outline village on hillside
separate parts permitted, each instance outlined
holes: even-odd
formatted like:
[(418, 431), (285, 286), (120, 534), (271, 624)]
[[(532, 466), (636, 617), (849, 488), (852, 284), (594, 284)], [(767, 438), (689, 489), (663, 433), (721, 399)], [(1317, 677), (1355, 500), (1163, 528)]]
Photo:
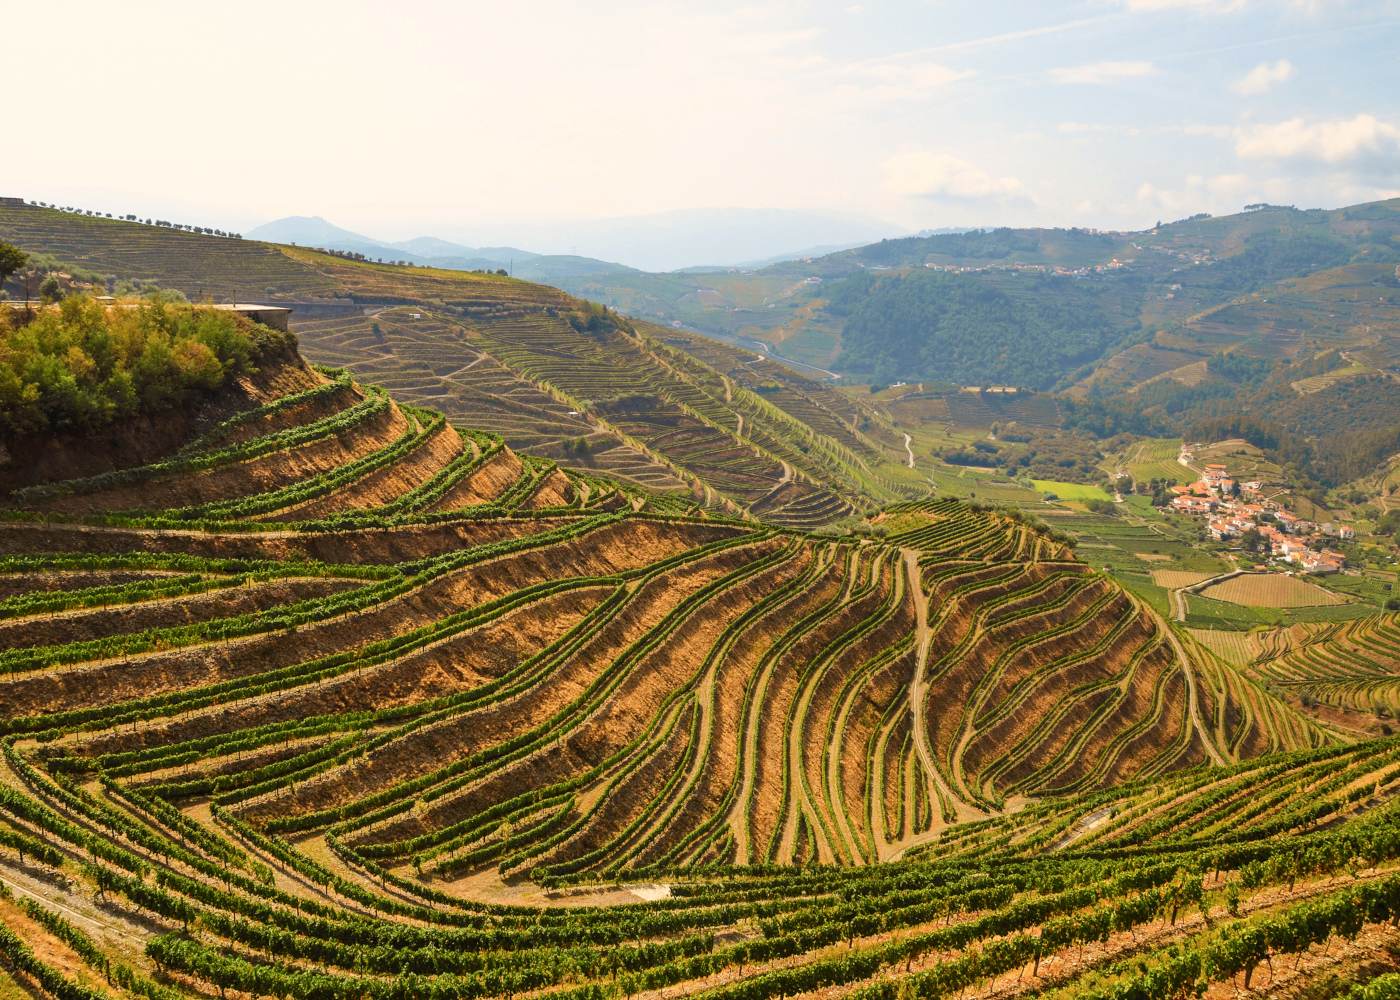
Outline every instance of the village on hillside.
[[(1231, 475), (1226, 465), (1215, 463), (1204, 466), (1200, 480), (1171, 488), (1174, 495), (1169, 507), (1177, 512), (1206, 519), (1207, 532), (1216, 541), (1239, 540), (1249, 548), (1310, 573), (1329, 574), (1340, 572), (1347, 563), (1343, 554), (1327, 547), (1328, 540), (1346, 541), (1354, 537), (1354, 528), (1331, 522), (1319, 524), (1302, 518), (1285, 508), (1286, 491), (1259, 481), (1240, 481)], [(1181, 451), (1181, 464), (1190, 465), (1193, 452), (1188, 444)]]

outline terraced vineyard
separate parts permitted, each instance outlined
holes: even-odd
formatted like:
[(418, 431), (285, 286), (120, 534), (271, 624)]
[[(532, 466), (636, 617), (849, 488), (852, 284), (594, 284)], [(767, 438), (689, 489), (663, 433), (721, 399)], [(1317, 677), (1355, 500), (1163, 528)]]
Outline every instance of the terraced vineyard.
[(0, 573), (0, 950), (16, 983), (53, 997), (245, 994), (296, 997), (615, 997), (950, 996), (970, 988), (1008, 994), (1064, 985), (1099, 997), (1148, 984), (1223, 981), (1269, 963), (1281, 981), (1353, 964), (1391, 940), (1400, 902), (1400, 827), (1390, 797), (1400, 764), (1400, 743), (1344, 745), (1228, 666), (1184, 658), (1161, 620), (1028, 521), (943, 499), (895, 505), (868, 536), (824, 537), (706, 510), (680, 492), (654, 492), (517, 453), (498, 436), (397, 401), (393, 393), (291, 359), (268, 363), (189, 418), (189, 437), (138, 466), (72, 447), (77, 476), (7, 467)]
[(1247, 669), (1260, 680), (1292, 694), (1340, 708), (1394, 717), (1400, 710), (1400, 615), (1381, 615), (1340, 623), (1301, 624), (1273, 632), (1251, 636), (1255, 650)]
[(829, 388), (744, 352), (658, 327), (632, 323), (547, 287), (487, 274), (370, 264), (299, 248), (214, 237), (36, 208), (0, 206), (0, 239), (102, 272), (153, 280), (196, 297), (259, 299), (296, 304), (293, 321), (308, 357), (382, 385), (409, 404), (431, 407), (466, 425), (502, 435), (513, 450), (589, 473), (596, 472), (732, 513), (749, 512), (773, 524), (814, 529), (922, 492), (920, 475), (904, 466), (902, 439), (878, 418)]

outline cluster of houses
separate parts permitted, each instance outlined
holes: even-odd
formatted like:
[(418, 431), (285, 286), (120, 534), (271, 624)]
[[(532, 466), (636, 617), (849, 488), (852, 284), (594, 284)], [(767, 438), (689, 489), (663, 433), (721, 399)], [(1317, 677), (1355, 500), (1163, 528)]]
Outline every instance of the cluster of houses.
[(1344, 554), (1325, 547), (1325, 539), (1347, 540), (1354, 537), (1354, 528), (1329, 522), (1319, 525), (1286, 510), (1277, 500), (1278, 493), (1265, 497), (1265, 483), (1257, 481), (1239, 482), (1230, 476), (1225, 464), (1206, 465), (1201, 479), (1188, 485), (1173, 487), (1172, 509), (1182, 513), (1205, 517), (1210, 536), (1220, 542), (1237, 538), (1252, 530), (1257, 531), (1273, 557), (1311, 573), (1329, 574), (1339, 572), (1345, 565)]
[(948, 264), (933, 262), (925, 262), (925, 269), (958, 274), (966, 274), (993, 271), (1004, 271), (1014, 273), (1052, 274), (1058, 276), (1083, 277), (1093, 274), (1101, 274), (1115, 271), (1128, 267), (1131, 262), (1114, 257), (1108, 263), (1071, 268), (1059, 265), (1051, 265), (1017, 262), (977, 265)]

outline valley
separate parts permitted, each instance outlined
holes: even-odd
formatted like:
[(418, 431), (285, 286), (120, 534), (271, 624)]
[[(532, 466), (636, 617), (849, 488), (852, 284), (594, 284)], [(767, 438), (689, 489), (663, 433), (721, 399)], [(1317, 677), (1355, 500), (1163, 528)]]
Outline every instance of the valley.
[[(1384, 970), (1400, 900), (1395, 809), (1400, 644), (1377, 589), (1264, 615), (1228, 588), (1232, 556), (1142, 494), (934, 459), (940, 440), (971, 451), (1058, 411), (1039, 394), (847, 388), (802, 377), (773, 360), (502, 276), (375, 264), (207, 235), (203, 281), (235, 287), (245, 262), (285, 281), (267, 297), (292, 309), (289, 333), (171, 294), (93, 298), (102, 268), (121, 268), (131, 238), (142, 280), (181, 289), (187, 246), (24, 207), (0, 220), (27, 241), (75, 255), (62, 303), (6, 311), (7, 365), (34, 380), (27, 425), (9, 413), (0, 531), (0, 872), (9, 979), (57, 997), (174, 996), (712, 997), (1013, 995), (1061, 989), (1078, 996), (1132, 996), (1161, 984), (1291, 983)], [(110, 338), (159, 347), (174, 329), (167, 375), (134, 363), (124, 417), (61, 391), (48, 358), (84, 386)], [(1124, 441), (1111, 466), (1150, 479), (1191, 479), (1176, 440)], [(218, 346), (220, 366), (170, 390), (189, 341)], [(964, 431), (955, 416), (997, 422), (995, 437)]]

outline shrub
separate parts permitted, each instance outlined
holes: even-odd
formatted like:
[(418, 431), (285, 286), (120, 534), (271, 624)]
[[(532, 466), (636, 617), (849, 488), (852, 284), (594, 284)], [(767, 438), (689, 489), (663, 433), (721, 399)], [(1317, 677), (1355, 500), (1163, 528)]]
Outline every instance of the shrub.
[(0, 432), (12, 436), (49, 430), (94, 429), (126, 417), (168, 409), (221, 386), (227, 378), (249, 371), (258, 354), (281, 335), (219, 311), (180, 304), (163, 297), (108, 308), (85, 295), (72, 295), (56, 308), (42, 310), (27, 324), (0, 314)]

